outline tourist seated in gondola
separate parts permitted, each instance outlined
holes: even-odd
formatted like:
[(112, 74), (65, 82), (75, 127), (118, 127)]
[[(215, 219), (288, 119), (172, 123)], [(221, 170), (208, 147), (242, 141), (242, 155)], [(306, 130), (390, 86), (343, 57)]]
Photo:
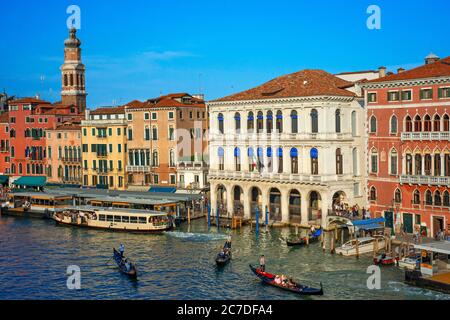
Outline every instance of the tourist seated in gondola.
[(127, 259), (125, 259), (125, 263), (124, 264), (126, 268), (127, 271), (129, 272), (131, 269), (131, 264), (129, 260)]
[(224, 248), (229, 249), (231, 249), (231, 242), (232, 238), (231, 240), (231, 235), (229, 235), (225, 244)]

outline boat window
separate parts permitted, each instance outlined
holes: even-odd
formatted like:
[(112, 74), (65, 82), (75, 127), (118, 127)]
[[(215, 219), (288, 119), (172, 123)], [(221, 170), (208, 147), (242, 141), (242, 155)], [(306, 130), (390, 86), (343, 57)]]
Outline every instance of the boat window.
[(100, 216), (99, 214), (99, 220), (102, 221), (106, 221), (106, 216), (101, 214)]
[(111, 215), (107, 215), (107, 221), (109, 222), (113, 222), (113, 216)]
[(137, 217), (130, 217), (130, 223), (132, 223), (136, 224), (137, 222)]
[(128, 216), (122, 216), (122, 222), (125, 223), (129, 223), (130, 220)]
[(147, 217), (139, 217), (139, 223), (142, 224), (146, 224), (147, 223), (146, 218)]
[(114, 222), (122, 222), (121, 216), (114, 216)]

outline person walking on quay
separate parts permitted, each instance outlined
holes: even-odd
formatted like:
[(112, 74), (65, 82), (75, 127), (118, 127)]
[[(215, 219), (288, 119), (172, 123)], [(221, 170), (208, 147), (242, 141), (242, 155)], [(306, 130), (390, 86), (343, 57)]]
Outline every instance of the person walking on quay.
[(125, 247), (122, 243), (119, 248), (119, 254), (120, 252), (122, 259), (124, 256)]
[(265, 264), (266, 264), (265, 260), (265, 256), (263, 255), (261, 255), (260, 260), (260, 270), (263, 272), (265, 272)]

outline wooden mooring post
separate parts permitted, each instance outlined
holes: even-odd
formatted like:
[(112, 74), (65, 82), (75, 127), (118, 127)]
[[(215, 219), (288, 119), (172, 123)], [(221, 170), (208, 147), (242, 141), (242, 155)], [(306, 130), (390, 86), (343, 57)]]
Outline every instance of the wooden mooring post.
[(188, 208), (188, 224), (191, 224), (191, 210), (192, 209)]

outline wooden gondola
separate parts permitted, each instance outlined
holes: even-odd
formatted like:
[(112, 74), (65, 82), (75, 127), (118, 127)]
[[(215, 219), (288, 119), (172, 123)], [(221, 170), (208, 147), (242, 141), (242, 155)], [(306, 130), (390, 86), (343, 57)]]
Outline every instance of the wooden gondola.
[(323, 295), (323, 287), (321, 282), (320, 289), (308, 287), (295, 282), (292, 282), (291, 286), (277, 284), (275, 281), (276, 275), (266, 272), (261, 271), (260, 269), (253, 266), (249, 265), (254, 274), (265, 283), (267, 284), (281, 289), (287, 291), (302, 295)]
[(131, 266), (129, 270), (127, 270), (124, 257), (114, 248), (113, 251), (114, 256), (113, 256), (116, 263), (121, 273), (125, 274), (131, 278), (136, 279), (137, 277), (137, 270), (136, 265), (130, 262)]
[(223, 255), (220, 253), (218, 254), (216, 258), (216, 262), (217, 266), (221, 267), (226, 265), (231, 259), (231, 252), (227, 252), (229, 253), (224, 253)]
[(290, 240), (286, 239), (286, 243), (288, 247), (302, 246), (306, 245), (308, 243), (310, 244), (318, 241), (320, 237), (321, 233), (321, 230), (317, 230), (313, 235), (309, 236), (309, 242), (307, 237), (298, 238), (297, 240)]

